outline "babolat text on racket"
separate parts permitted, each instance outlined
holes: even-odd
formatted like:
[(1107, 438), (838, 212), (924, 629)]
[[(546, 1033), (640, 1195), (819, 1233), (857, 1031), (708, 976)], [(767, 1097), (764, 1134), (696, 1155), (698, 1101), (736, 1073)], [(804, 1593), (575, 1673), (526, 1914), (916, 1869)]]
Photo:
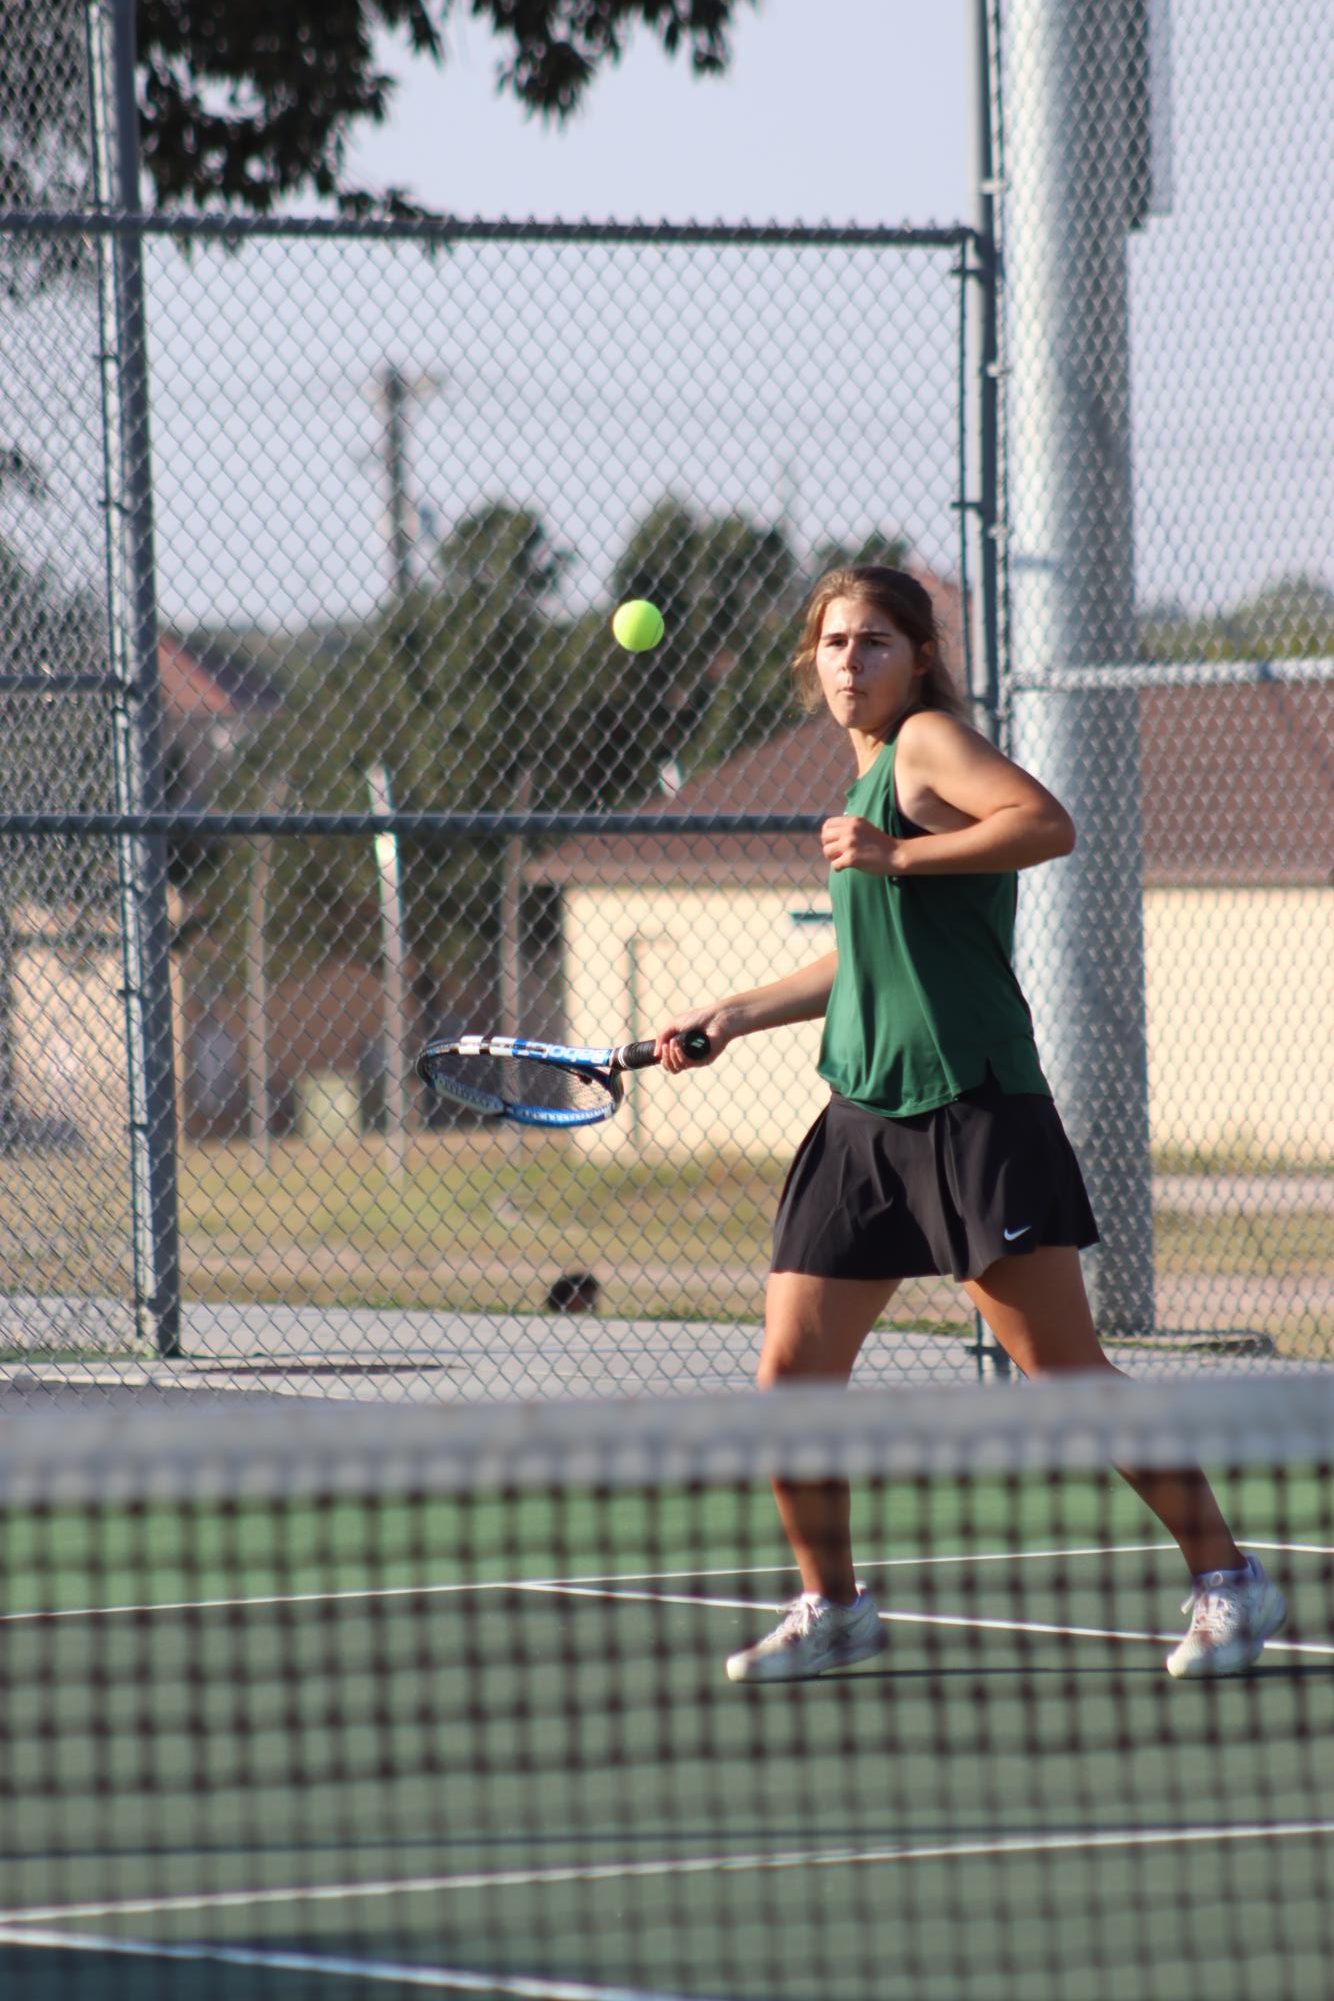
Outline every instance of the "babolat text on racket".
[[(623, 1099), (623, 1073), (652, 1067), (658, 1061), (653, 1040), (603, 1048), (560, 1045), (513, 1037), (471, 1034), (431, 1041), (416, 1061), (417, 1075), (435, 1091), (483, 1117), (506, 1119), (531, 1126), (567, 1128), (595, 1124), (613, 1115)], [(690, 1030), (679, 1038), (687, 1056), (697, 1061), (709, 1054), (709, 1040), (701, 1030)]]

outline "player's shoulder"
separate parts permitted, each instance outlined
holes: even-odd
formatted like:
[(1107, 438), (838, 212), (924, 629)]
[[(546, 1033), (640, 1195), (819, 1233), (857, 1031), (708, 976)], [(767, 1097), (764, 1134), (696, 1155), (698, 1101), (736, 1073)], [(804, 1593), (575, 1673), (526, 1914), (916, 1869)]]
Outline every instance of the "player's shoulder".
[(912, 760), (960, 757), (989, 747), (988, 739), (963, 717), (951, 711), (924, 707), (909, 714), (899, 728), (897, 740), (900, 754), (906, 752)]

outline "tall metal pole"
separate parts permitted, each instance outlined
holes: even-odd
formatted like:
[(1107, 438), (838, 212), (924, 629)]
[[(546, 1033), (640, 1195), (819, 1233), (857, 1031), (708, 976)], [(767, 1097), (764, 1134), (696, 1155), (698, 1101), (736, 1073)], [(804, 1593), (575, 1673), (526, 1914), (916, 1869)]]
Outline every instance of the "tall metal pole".
[[(996, 86), (997, 41), (992, 12), (998, 0), (972, 0), (971, 72), (972, 126), (972, 178), (975, 196), (977, 283), (981, 306), (970, 314), (975, 379), (972, 388), (976, 444), (978, 494), (969, 504), (976, 523), (979, 564), (978, 617), (972, 620), (973, 657), (967, 665), (975, 722), (996, 742), (1005, 734), (1001, 703), (1003, 643), (1001, 615), (1005, 530), (1001, 466), (1000, 383), (1000, 273), (997, 120), (999, 92)], [(1013, 1372), (1009, 1358), (976, 1311), (974, 1315), (974, 1354), (980, 1379), (1008, 1380)]]
[(1000, 266), (997, 146), (993, 127), (998, 96), (995, 84), (996, 45), (991, 12), (996, 0), (972, 0), (973, 32), (970, 43), (972, 60), (973, 164), (981, 310), (974, 315), (976, 370), (976, 429), (979, 490), (975, 510), (978, 525), (980, 622), (976, 658), (971, 665), (971, 692), (990, 735), (999, 735), (1001, 688), (1001, 577), (1005, 528), (1001, 510), (1000, 357)]
[(1003, 68), (1005, 325), (1010, 644), (1008, 691), (1013, 753), (1070, 806), (1079, 830), (1078, 850), (1024, 884), (1018, 956), (1051, 1081), (1089, 1181), (1103, 1241), (1086, 1263), (1095, 1318), (1103, 1336), (1151, 1332), (1154, 1310), (1143, 933), (1138, 693), (1109, 685), (1099, 669), (1135, 658), (1134, 582), (1126, 242), (1132, 194), (1131, 0), (1006, 0)]
[[(267, 940), (269, 902), (272, 874), (273, 836), (261, 835), (255, 838), (249, 872), (246, 963), (247, 967), (246, 1024), (247, 1123), (250, 1142), (260, 1150), (265, 1168), (270, 1165), (273, 1118), (273, 1082), (270, 1058), (271, 1024), (271, 1002)], [(264, 803), (264, 811), (277, 813), (285, 802), (283, 786), (272, 784)]]
[[(110, 654), (112, 679), (115, 804), (120, 812), (162, 811), (164, 796), (150, 441), (150, 399), (141, 241), (132, 229), (98, 239)], [(163, 836), (121, 837), (117, 843), (127, 1040), (136, 1322), (141, 1336), (168, 1357), (180, 1353), (180, 1297), (174, 1039), (166, 840)], [(131, 213), (139, 208), (138, 112), (135, 85), (135, 0), (89, 0), (88, 21), (96, 199), (102, 208)]]
[(395, 598), (402, 603), (412, 589), (412, 540), (407, 483), (407, 407), (411, 391), (404, 372), (391, 363), (385, 369), (382, 386), (385, 415), (384, 444), (389, 516), (389, 546), (391, 578)]
[[(408, 1083), (406, 955), (399, 842), (393, 832), (381, 832), (374, 837), (381, 915), (382, 1020), (383, 1066), (387, 1151), (394, 1179), (401, 1181), (405, 1171), (409, 1089)], [(393, 810), (387, 766), (378, 763), (367, 773), (371, 812), (386, 816)]]
[[(503, 1033), (516, 1037), (523, 1032), (522, 997), (522, 943), (521, 928), (523, 877), (528, 843), (520, 834), (507, 841), (501, 864), (500, 904), (499, 1013)], [(524, 1129), (520, 1125), (507, 1122), (505, 1141), (509, 1162), (518, 1175), (524, 1155)], [(511, 810), (517, 813), (526, 812), (531, 804), (534, 774), (530, 768), (520, 770)]]

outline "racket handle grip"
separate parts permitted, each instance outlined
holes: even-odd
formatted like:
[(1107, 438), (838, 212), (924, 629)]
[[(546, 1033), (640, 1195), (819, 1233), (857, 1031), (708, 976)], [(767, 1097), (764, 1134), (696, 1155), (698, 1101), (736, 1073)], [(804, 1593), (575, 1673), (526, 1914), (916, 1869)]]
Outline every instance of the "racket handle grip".
[[(646, 1040), (625, 1045), (618, 1053), (617, 1068), (632, 1070), (649, 1067), (657, 1062), (655, 1040)], [(695, 1029), (686, 1032), (680, 1039), (686, 1055), (692, 1060), (698, 1060), (708, 1055), (710, 1046), (708, 1037), (701, 1030)]]

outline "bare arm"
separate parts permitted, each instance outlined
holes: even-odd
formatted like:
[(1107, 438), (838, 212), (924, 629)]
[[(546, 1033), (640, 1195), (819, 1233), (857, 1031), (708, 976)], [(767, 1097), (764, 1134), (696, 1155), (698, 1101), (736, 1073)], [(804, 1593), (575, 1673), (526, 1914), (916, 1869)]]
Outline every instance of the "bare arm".
[(942, 712), (924, 712), (908, 719), (901, 733), (895, 773), (896, 787), (904, 813), (929, 831), (908, 840), (897, 840), (859, 817), (838, 815), (822, 828), (822, 847), (832, 869), (855, 867), (867, 873), (904, 876), (1003, 872), (1032, 866), (1073, 850), (1076, 830), (1067, 812), (1046, 788), (969, 727)]
[(663, 1068), (675, 1072), (701, 1065), (690, 1063), (682, 1053), (678, 1038), (689, 1029), (700, 1028), (709, 1036), (711, 1047), (710, 1061), (734, 1038), (778, 1026), (822, 1017), (826, 1011), (837, 965), (837, 952), (831, 952), (820, 959), (780, 979), (715, 1004), (675, 1015), (658, 1033), (656, 1039)]

